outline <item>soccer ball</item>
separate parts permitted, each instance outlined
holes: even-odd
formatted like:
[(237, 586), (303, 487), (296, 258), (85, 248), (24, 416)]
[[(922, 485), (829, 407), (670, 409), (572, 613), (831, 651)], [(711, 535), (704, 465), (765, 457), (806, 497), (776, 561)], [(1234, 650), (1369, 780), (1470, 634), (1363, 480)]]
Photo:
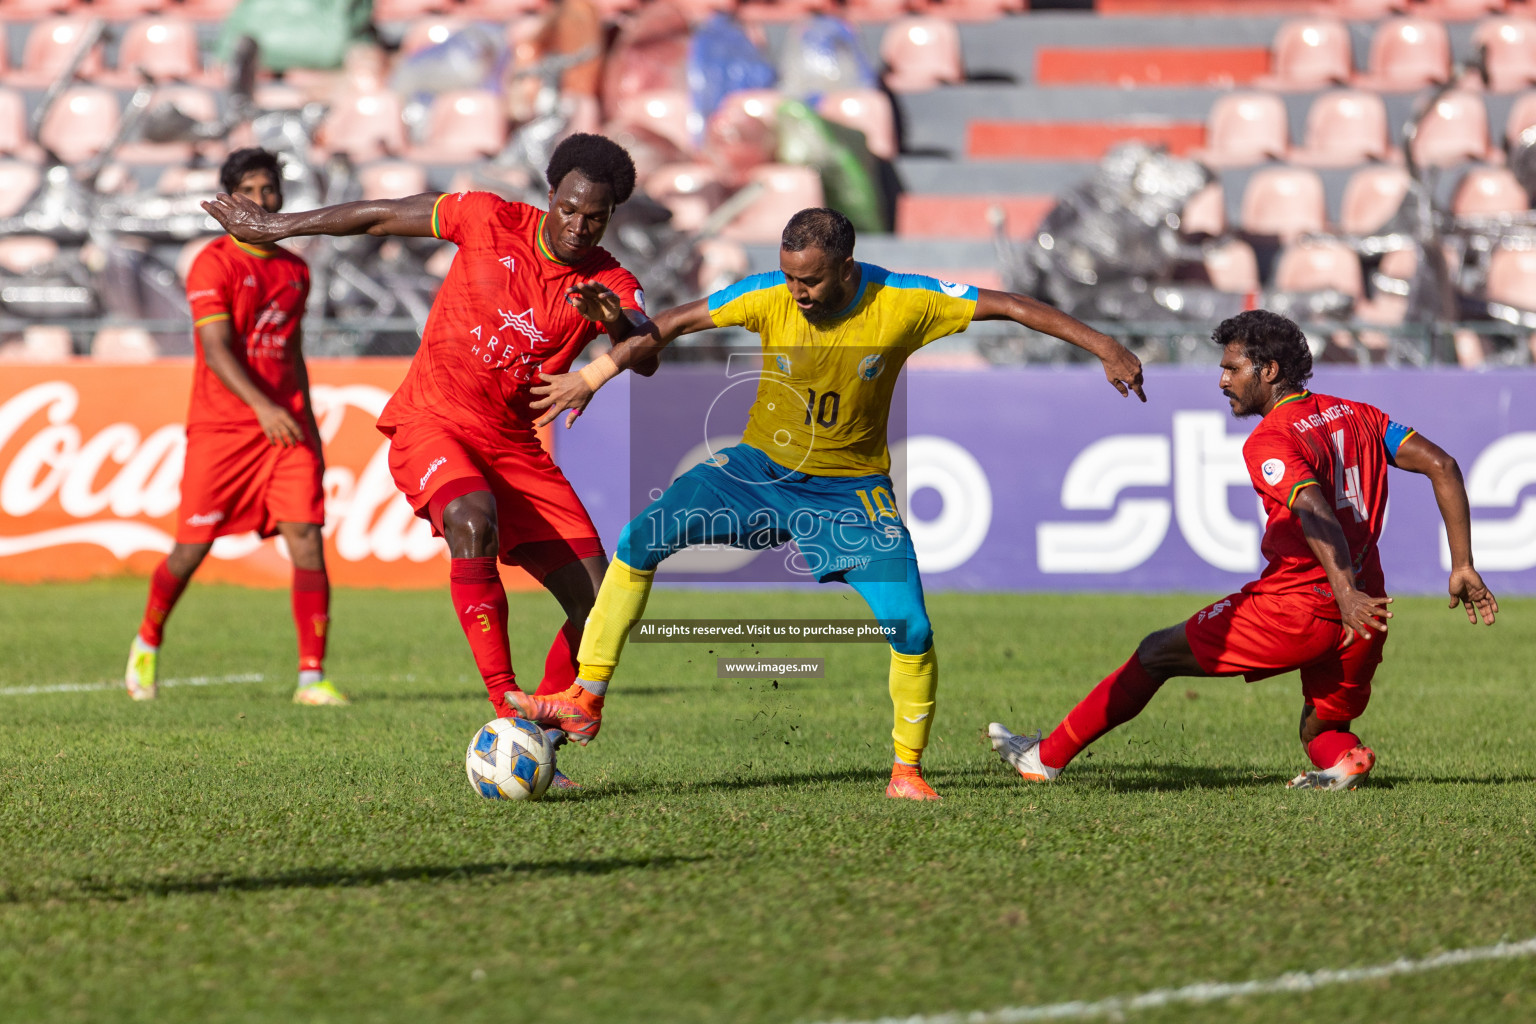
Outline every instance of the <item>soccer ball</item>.
[(555, 772), (555, 752), (544, 733), (536, 724), (522, 719), (500, 718), (484, 725), (472, 739), (466, 751), (466, 771), (470, 784), (478, 794), (488, 799), (537, 800), (546, 793)]

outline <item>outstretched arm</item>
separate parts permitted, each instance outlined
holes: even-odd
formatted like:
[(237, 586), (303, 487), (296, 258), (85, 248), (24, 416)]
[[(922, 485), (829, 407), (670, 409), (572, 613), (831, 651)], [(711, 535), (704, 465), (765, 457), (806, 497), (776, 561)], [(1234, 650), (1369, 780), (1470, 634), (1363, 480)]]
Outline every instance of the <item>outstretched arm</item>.
[(1392, 602), (1391, 597), (1372, 597), (1357, 590), (1346, 537), (1334, 513), (1319, 487), (1309, 486), (1297, 492), (1292, 507), (1299, 520), (1307, 543), (1325, 570), (1341, 615), (1341, 623), (1346, 630), (1344, 645), (1348, 646), (1357, 637), (1369, 640), (1373, 630), (1387, 632), (1386, 620), (1393, 616), (1386, 606)]
[(980, 289), (973, 320), (1009, 320), (1034, 330), (1045, 333), (1083, 349), (1098, 357), (1103, 365), (1107, 379), (1125, 397), (1132, 391), (1145, 403), (1141, 361), (1119, 342), (1058, 309), (1029, 297), (1007, 292)]
[(1449, 582), (1450, 607), (1464, 606), (1470, 623), (1477, 624), (1480, 615), (1485, 624), (1493, 625), (1498, 608), (1496, 600), (1473, 567), (1470, 533), (1469, 505), (1461, 472), (1453, 457), (1416, 432), (1402, 442), (1395, 456), (1396, 465), (1402, 469), (1428, 476), (1431, 480), (1440, 513), (1446, 527), (1452, 566)]
[(531, 404), (531, 408), (545, 410), (536, 423), (539, 427), (553, 422), (561, 412), (567, 412), (565, 427), (572, 426), (597, 389), (626, 368), (648, 376), (661, 351), (678, 336), (710, 329), (716, 326), (709, 312), (707, 300), (702, 299), (663, 311), (650, 320), (632, 326), (632, 331), (610, 351), (577, 372), (558, 375), (540, 374), (545, 383), (530, 390), (543, 397)]
[(366, 233), (378, 236), (436, 237), (433, 228), (433, 208), (440, 193), (425, 193), (400, 199), (351, 202), (296, 213), (271, 213), (247, 197), (220, 193), (202, 207), (235, 238), (251, 244), (268, 244), (288, 237), (310, 235), (352, 235)]

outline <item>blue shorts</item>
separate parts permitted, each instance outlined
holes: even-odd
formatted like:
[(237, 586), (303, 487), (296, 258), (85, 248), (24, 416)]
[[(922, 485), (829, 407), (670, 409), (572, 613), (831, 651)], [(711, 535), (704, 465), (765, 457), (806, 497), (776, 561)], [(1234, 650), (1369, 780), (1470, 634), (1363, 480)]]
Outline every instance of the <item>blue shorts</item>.
[(756, 550), (775, 547), (793, 540), (800, 554), (796, 567), (820, 581), (893, 574), (893, 582), (915, 572), (916, 556), (909, 533), (897, 511), (891, 479), (887, 474), (838, 477), (800, 473), (781, 467), (760, 450), (744, 444), (723, 449), (683, 474), (627, 527), (616, 555), (632, 566), (649, 569), (677, 550), (694, 545), (717, 544)]

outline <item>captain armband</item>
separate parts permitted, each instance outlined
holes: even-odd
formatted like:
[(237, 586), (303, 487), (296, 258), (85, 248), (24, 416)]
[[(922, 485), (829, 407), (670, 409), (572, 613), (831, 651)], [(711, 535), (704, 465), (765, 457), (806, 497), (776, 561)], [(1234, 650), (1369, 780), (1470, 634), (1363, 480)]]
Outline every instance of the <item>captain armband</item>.
[(580, 368), (578, 372), (580, 377), (594, 393), (609, 381), (619, 374), (620, 370), (610, 353), (604, 353), (586, 365)]

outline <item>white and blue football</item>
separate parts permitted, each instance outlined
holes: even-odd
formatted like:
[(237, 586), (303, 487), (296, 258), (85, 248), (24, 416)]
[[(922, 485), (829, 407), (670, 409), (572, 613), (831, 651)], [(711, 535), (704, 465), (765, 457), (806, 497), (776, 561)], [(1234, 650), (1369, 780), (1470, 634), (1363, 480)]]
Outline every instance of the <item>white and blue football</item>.
[(466, 772), (471, 785), (479, 795), (488, 799), (537, 800), (545, 794), (555, 773), (555, 754), (542, 729), (532, 722), (520, 719), (500, 718), (484, 725), (471, 740), (466, 753)]

